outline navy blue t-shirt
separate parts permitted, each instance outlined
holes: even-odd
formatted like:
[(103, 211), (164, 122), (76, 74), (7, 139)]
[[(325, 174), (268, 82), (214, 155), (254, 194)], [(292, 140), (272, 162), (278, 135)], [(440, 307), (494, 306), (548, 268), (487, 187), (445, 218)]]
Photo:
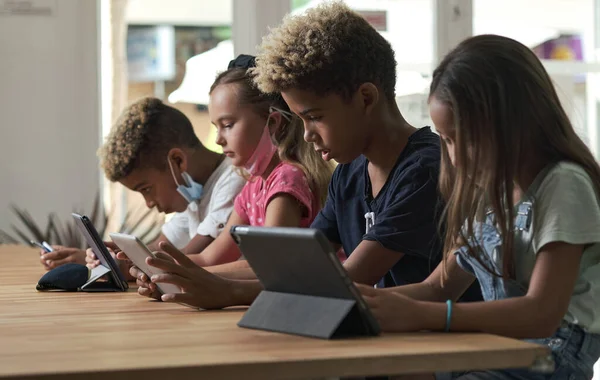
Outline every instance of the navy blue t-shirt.
[[(368, 161), (363, 155), (348, 164), (338, 164), (331, 181), (326, 204), (316, 218), (311, 227), (321, 230), (331, 242), (341, 244), (347, 256), (351, 255), (357, 246), (364, 240), (376, 241), (386, 248), (404, 254), (378, 285), (387, 287), (419, 282), (427, 278), (440, 261), (442, 256), (442, 242), (439, 226), (439, 220), (443, 209), (438, 190), (438, 179), (440, 167), (440, 143), (439, 136), (432, 132), (429, 127), (424, 127), (412, 134), (403, 150), (383, 187), (375, 198), (372, 197), (371, 183), (368, 174)], [(372, 213), (374, 222), (367, 233), (366, 213)]]

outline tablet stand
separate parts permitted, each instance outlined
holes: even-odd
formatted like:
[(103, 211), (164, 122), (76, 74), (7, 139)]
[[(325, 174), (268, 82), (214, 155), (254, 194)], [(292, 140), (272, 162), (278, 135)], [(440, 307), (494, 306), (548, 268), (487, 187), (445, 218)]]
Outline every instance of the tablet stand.
[(354, 336), (371, 335), (356, 304), (356, 300), (276, 292), (263, 290), (256, 299), (238, 323), (240, 327), (279, 332), (326, 339)]
[[(99, 265), (93, 269), (89, 279), (86, 283), (79, 288), (80, 291), (89, 292), (109, 292), (113, 291), (116, 292), (125, 291), (128, 289), (123, 289), (119, 284), (118, 278), (114, 274), (110, 269), (102, 265)], [(107, 274), (107, 281), (97, 281)]]

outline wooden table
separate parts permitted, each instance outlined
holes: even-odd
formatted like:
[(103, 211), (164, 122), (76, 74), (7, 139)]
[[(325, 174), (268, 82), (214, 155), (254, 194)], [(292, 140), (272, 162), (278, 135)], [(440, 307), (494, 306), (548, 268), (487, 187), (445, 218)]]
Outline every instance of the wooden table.
[(117, 379), (134, 378), (147, 380), (172, 378), (185, 379), (291, 379), (412, 373), (470, 369), (529, 367), (544, 360), (548, 351), (543, 347), (515, 340), (484, 334), (444, 334), (440, 333), (388, 334), (375, 338), (329, 341), (239, 328), (236, 324), (245, 309), (214, 311), (195, 311), (179, 305), (151, 301), (138, 295), (133, 289), (126, 293), (75, 293), (37, 292), (34, 286), (43, 273), (36, 249), (13, 246), (0, 246), (0, 378), (91, 379)]

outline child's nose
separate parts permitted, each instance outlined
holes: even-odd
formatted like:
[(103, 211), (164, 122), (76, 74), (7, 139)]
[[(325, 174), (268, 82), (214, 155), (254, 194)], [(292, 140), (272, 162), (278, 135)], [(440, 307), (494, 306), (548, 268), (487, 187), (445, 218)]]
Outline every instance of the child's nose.
[(316, 134), (312, 130), (305, 127), (304, 132), (304, 140), (307, 142), (312, 143), (316, 142)]
[(153, 200), (146, 198), (145, 200), (146, 206), (150, 209), (154, 208), (156, 205), (157, 204)]
[(220, 146), (224, 146), (226, 141), (220, 133), (218, 133), (216, 138), (215, 143)]

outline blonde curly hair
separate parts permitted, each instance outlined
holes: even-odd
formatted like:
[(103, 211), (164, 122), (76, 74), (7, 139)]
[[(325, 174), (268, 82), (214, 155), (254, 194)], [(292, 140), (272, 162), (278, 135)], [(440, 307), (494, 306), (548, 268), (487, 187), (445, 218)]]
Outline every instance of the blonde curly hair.
[(256, 68), (252, 70), (255, 82), (261, 91), (269, 93), (286, 91), (291, 88), (310, 91), (322, 95), (336, 93), (349, 99), (361, 84), (368, 82), (373, 83), (381, 89), (388, 99), (395, 99), (396, 63), (393, 50), (390, 45), (365, 19), (342, 2), (337, 1), (323, 4), (309, 10), (304, 14), (296, 16), (286, 16), (280, 26), (271, 30), (269, 34), (263, 38), (256, 61)]
[(160, 99), (149, 97), (140, 100), (128, 106), (123, 112), (109, 134), (104, 145), (98, 151), (101, 164), (107, 178), (111, 181), (118, 181), (129, 175), (134, 169), (151, 167), (162, 170), (166, 168), (168, 151), (173, 148), (197, 148), (202, 146), (194, 131), (190, 121), (182, 112), (163, 103)]

